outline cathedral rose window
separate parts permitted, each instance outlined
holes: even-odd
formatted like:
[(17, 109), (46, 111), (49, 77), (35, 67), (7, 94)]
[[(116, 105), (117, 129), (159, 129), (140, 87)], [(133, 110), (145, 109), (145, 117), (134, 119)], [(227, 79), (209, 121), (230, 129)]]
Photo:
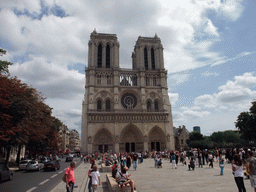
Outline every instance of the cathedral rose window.
[(121, 102), (124, 108), (128, 109), (132, 109), (136, 107), (137, 103), (137, 99), (134, 94), (130, 93), (125, 93), (121, 98)]

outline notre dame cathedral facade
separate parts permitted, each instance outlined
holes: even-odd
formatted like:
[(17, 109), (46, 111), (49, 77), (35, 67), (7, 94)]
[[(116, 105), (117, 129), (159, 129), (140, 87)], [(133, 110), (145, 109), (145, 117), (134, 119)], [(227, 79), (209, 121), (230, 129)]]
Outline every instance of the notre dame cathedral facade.
[(171, 105), (169, 100), (167, 84), (167, 72), (164, 67), (163, 48), (160, 38), (156, 35), (153, 37), (139, 37), (135, 45), (132, 55), (132, 69), (119, 68), (119, 42), (116, 34), (111, 34), (97, 33), (95, 29), (91, 34), (88, 46), (88, 66), (85, 71), (86, 73), (86, 82), (84, 100), (82, 105), (81, 146), (82, 151), (89, 152), (104, 152), (108, 151), (117, 152), (132, 152), (174, 149), (174, 138)]

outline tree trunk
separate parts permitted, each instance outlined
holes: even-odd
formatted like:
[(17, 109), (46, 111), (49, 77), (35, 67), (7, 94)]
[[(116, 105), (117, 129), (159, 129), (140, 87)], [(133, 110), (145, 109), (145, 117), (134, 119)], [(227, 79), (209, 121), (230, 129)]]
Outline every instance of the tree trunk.
[(9, 161), (9, 160), (11, 148), (9, 145), (6, 149), (7, 151), (6, 159), (5, 163), (8, 167)]
[(21, 146), (22, 145), (18, 145), (18, 150), (17, 154), (16, 161), (17, 166), (19, 166), (20, 160)]

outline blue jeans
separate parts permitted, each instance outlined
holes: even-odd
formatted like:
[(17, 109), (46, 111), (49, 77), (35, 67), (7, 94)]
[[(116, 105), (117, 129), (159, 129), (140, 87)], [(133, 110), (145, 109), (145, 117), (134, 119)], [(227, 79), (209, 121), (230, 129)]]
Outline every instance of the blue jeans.
[(157, 167), (157, 162), (159, 161), (155, 160), (155, 167)]
[(220, 167), (221, 171), (221, 174), (223, 174), (224, 167)]
[(138, 163), (139, 162), (135, 161), (134, 160), (133, 165), (134, 170), (138, 169), (137, 168), (137, 165)]
[(92, 192), (93, 191), (92, 186), (92, 178), (89, 178), (88, 188), (89, 192)]
[(67, 187), (67, 192), (73, 192), (74, 187), (74, 183), (70, 182), (69, 185), (69, 190)]

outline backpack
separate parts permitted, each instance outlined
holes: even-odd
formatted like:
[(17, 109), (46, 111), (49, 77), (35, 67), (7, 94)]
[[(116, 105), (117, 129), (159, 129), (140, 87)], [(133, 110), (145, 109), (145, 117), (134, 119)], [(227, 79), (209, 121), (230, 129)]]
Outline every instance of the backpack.
[(115, 178), (116, 178), (116, 174), (118, 170), (116, 166), (115, 166), (112, 171), (112, 177)]
[[(63, 175), (62, 180), (64, 182), (68, 182), (66, 180), (66, 176), (64, 171), (64, 177)], [(70, 167), (69, 170), (68, 177), (70, 173)]]

